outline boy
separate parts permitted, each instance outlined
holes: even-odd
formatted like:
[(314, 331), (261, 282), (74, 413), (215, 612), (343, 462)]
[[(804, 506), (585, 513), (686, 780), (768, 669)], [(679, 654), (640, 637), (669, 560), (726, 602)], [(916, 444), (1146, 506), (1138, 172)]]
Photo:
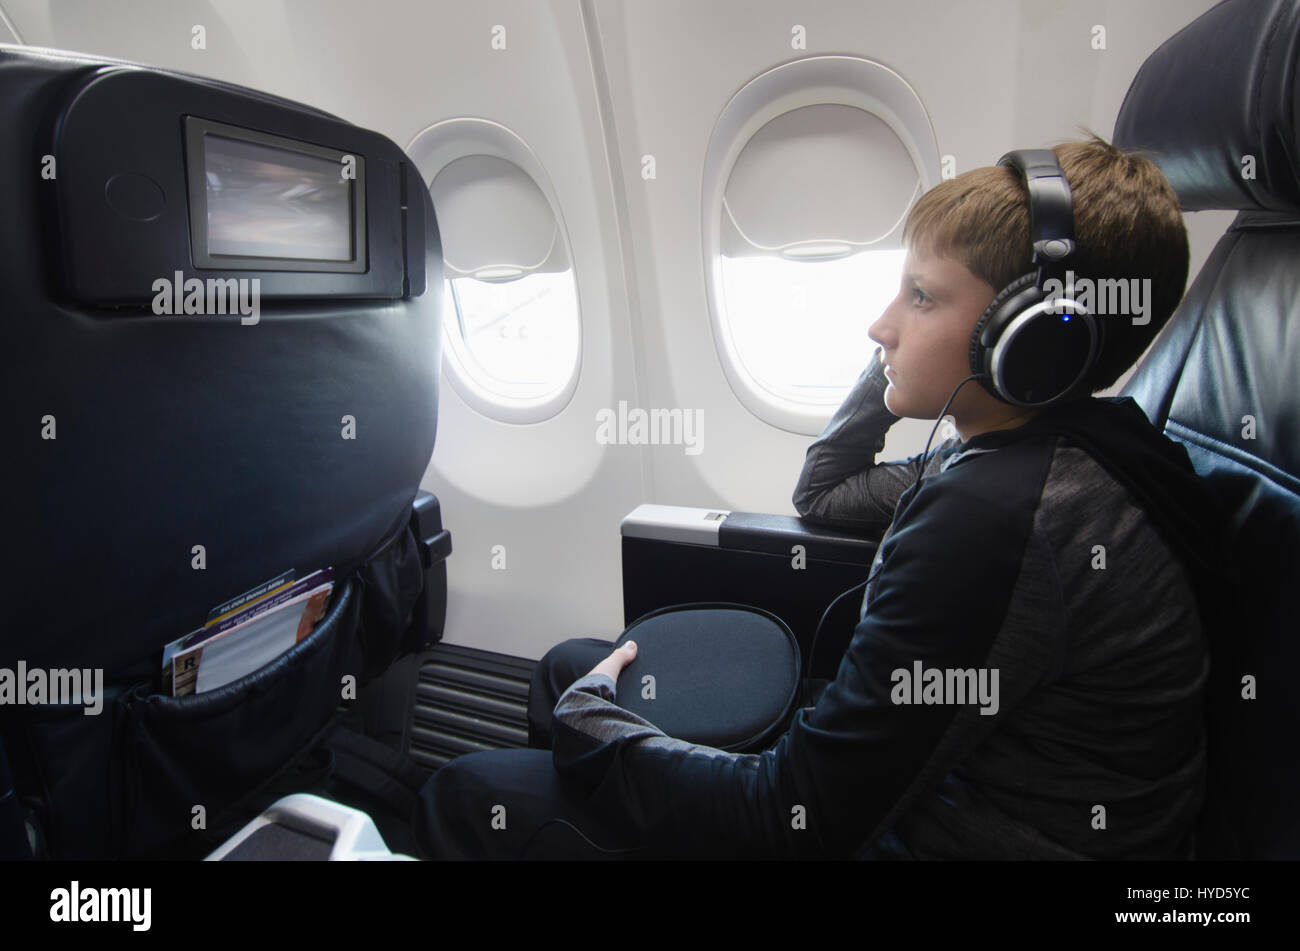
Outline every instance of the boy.
[[(997, 291), (1031, 269), (1027, 186), (1011, 167), (979, 168), (933, 188), (911, 209), (903, 236), (908, 252), (900, 294), (868, 331), (880, 349), (808, 454), (793, 501), (808, 519), (887, 528), (871, 570), (860, 621), (835, 679), (772, 749), (760, 754), (731, 754), (673, 739), (613, 703), (617, 675), (635, 654), (635, 644), (614, 652), (563, 692), (552, 716), (554, 777), (535, 762), (532, 777), (547, 797), (523, 808), (529, 841), (494, 839), (473, 803), (509, 799), (499, 781), (532, 750), (470, 756), (446, 766), (426, 786), (425, 817), (435, 856), (514, 855), (549, 823), (566, 825), (593, 844), (589, 854), (744, 857), (976, 858), (1189, 858), (1205, 780), (1203, 697), (1208, 671), (1207, 631), (1195, 592), (1211, 578), (1214, 503), (1180, 448), (1155, 431), (1132, 401), (1079, 398), (1038, 410), (1005, 403), (968, 377), (971, 331)], [(1187, 275), (1187, 241), (1177, 198), (1157, 167), (1094, 138), (1054, 149), (1072, 189), (1077, 275), (1150, 279), (1147, 319), (1107, 316), (1105, 348), (1089, 382), (1091, 392), (1108, 387), (1142, 352), (1180, 300)], [(950, 408), (958, 432), (926, 460), (874, 465), (887, 429), (899, 415), (936, 419), (956, 387)], [(920, 490), (909, 490), (923, 465)]]

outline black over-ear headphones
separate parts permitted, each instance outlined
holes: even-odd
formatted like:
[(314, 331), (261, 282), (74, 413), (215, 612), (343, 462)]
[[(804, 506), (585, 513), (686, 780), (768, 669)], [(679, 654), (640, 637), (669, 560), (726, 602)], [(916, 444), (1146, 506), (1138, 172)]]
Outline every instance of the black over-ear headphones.
[[(970, 344), (970, 367), (986, 390), (999, 399), (1018, 406), (1044, 407), (1081, 393), (1099, 357), (1103, 345), (1102, 327), (1096, 317), (1075, 301), (1065, 276), (1074, 261), (1073, 210), (1070, 188), (1054, 152), (1049, 149), (1014, 150), (1001, 157), (996, 164), (1014, 166), (1026, 179), (1030, 200), (1030, 226), (1035, 272), (1026, 273), (1001, 290), (975, 325)], [(1050, 295), (1043, 285), (1055, 277), (1063, 291)]]

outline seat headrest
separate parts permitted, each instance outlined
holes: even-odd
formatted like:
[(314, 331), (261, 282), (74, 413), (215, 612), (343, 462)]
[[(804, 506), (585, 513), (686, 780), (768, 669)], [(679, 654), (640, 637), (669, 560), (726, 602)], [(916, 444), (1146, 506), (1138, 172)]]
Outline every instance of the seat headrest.
[(1111, 141), (1120, 148), (1149, 150), (1175, 189), (1186, 212), (1212, 209), (1293, 212), (1300, 209), (1300, 143), (1297, 139), (1297, 64), (1300, 60), (1300, 2), (1296, 0), (1223, 0), (1162, 44), (1142, 65), (1122, 104)]

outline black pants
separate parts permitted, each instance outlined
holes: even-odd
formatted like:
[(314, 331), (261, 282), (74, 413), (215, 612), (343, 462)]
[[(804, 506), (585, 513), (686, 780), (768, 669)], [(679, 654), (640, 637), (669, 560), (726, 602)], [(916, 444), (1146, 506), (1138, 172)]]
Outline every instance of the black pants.
[(435, 859), (486, 859), (509, 860), (534, 859), (632, 859), (644, 857), (624, 814), (604, 814), (597, 803), (555, 771), (549, 750), (510, 749), (476, 752), (457, 757), (439, 769), (422, 788), (414, 819), (414, 831), (424, 857)]
[(545, 654), (534, 670), (531, 681), (527, 708), (528, 730), (528, 744), (530, 748), (550, 750), (551, 746), (551, 714), (562, 693), (578, 679), (586, 674), (613, 651), (614, 642), (592, 638), (574, 638), (558, 644)]
[(415, 833), (427, 857), (438, 859), (629, 859), (643, 856), (618, 805), (609, 811), (556, 773), (549, 750), (551, 713), (562, 692), (612, 652), (614, 642), (582, 637), (561, 643), (546, 654), (535, 669), (530, 686), (528, 706), (529, 749), (494, 750), (461, 755), (439, 769), (423, 787), (415, 817)]

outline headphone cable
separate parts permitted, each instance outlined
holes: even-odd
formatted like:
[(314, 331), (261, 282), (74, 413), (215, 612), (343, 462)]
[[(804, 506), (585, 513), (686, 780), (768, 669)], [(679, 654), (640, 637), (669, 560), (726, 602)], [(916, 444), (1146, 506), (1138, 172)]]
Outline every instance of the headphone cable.
[(816, 647), (821, 633), (831, 613), (839, 602), (844, 598), (863, 589), (869, 581), (864, 580), (839, 594), (832, 600), (823, 613), (814, 634), (809, 650), (807, 667), (803, 679), (803, 702), (799, 706), (806, 706), (811, 705), (812, 699), (811, 681)]
[(541, 831), (546, 827), (554, 823), (567, 826), (587, 843), (590, 847), (608, 855), (621, 854), (638, 851), (640, 847), (636, 846), (621, 848), (606, 848), (593, 841), (575, 825), (564, 818), (553, 817), (544, 821), (532, 832), (519, 851), (519, 859), (523, 859), (528, 849)]
[(955, 387), (936, 420), (926, 444), (916, 478), (912, 487), (913, 495), (917, 489), (922, 479), (927, 465), (932, 440), (939, 426), (960, 389), (968, 382), (981, 378), (984, 374), (971, 374), (964, 379)]

